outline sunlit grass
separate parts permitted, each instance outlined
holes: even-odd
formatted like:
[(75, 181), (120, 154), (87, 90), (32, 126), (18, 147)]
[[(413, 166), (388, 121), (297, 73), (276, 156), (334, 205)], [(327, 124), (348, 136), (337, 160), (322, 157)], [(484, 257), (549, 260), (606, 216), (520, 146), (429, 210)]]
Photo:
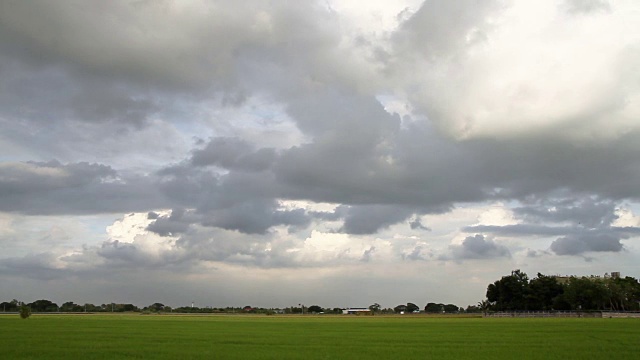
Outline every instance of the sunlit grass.
[(400, 359), (453, 358), (496, 359), (514, 358), (523, 359), (637, 359), (640, 352), (640, 319), (497, 319), (408, 316), (401, 317), (313, 316), (147, 316), (137, 315), (93, 315), (79, 316), (35, 315), (25, 321), (16, 316), (0, 316), (0, 353), (3, 359), (67, 359), (71, 358), (94, 359), (140, 358), (167, 359), (368, 359), (377, 358)]

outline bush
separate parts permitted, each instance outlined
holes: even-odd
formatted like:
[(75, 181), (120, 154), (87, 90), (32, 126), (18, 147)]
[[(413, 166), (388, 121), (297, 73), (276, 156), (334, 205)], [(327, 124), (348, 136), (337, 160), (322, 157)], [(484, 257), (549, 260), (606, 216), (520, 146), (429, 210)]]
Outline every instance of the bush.
[(27, 306), (23, 305), (22, 305), (19, 312), (20, 316), (22, 319), (26, 319), (30, 317), (31, 315), (31, 308)]

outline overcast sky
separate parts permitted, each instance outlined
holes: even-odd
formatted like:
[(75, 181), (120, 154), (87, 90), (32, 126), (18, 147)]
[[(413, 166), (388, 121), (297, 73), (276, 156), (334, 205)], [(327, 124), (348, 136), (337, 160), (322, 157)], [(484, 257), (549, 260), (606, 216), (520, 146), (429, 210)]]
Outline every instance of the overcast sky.
[(613, 271), (640, 278), (640, 4), (636, 0), (494, 1), (461, 0), (197, 1), (22, 1), (0, 0), (0, 301), (49, 299), (57, 302), (189, 305), (285, 307), (301, 303), (326, 307), (367, 306), (376, 302), (387, 308), (403, 303), (445, 302), (465, 306), (483, 300), (487, 285), (518, 268), (530, 274), (599, 275)]

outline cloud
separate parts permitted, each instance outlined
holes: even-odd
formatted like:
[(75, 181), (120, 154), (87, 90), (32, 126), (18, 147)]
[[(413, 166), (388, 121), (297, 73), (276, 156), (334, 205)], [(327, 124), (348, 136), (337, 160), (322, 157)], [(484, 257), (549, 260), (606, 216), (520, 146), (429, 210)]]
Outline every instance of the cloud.
[(410, 221), (409, 224), (411, 229), (416, 230), (414, 229), (419, 229), (427, 231), (428, 231), (432, 230), (428, 227), (423, 225), (419, 217), (416, 217), (416, 218)]
[(511, 254), (507, 247), (499, 244), (492, 240), (485, 237), (484, 235), (477, 234), (475, 235), (466, 237), (460, 245), (451, 245), (450, 248), (452, 258), (457, 260), (474, 259), (488, 259), (504, 257), (511, 258)]
[(419, 261), (426, 261), (427, 259), (422, 245), (417, 245), (407, 253), (403, 253), (402, 255), (402, 259), (404, 260)]
[(591, 228), (597, 227), (608, 226), (617, 219), (616, 206), (612, 200), (604, 199), (599, 199), (596, 197), (584, 196), (579, 198), (570, 198), (566, 199), (556, 198), (534, 198), (528, 201), (524, 206), (514, 208), (513, 211), (516, 216), (528, 222), (541, 223), (561, 223), (566, 222)]
[(529, 249), (526, 252), (526, 257), (529, 258), (537, 258), (551, 254), (549, 252), (545, 251)]
[[(576, 17), (551, 2), (544, 3), (516, 2), (505, 4), (489, 1), (471, 5), (463, 2), (425, 1), (420, 9), (402, 25), (393, 44), (401, 44), (396, 60), (388, 66), (388, 71), (406, 79), (405, 92), (417, 110), (426, 115), (445, 133), (457, 139), (531, 138), (542, 135), (586, 144), (617, 139), (639, 128), (633, 120), (638, 114), (638, 94), (640, 89), (637, 85), (638, 34), (627, 30), (627, 25), (638, 20), (635, 14), (632, 19), (626, 14), (636, 6), (632, 3), (619, 3), (612, 12), (599, 12), (599, 16)], [(567, 2), (569, 12), (589, 12), (606, 8), (605, 3), (597, 1)], [(592, 69), (610, 68), (612, 72), (606, 74)], [(608, 31), (593, 31), (606, 27)]]
[(565, 0), (562, 6), (568, 13), (573, 14), (588, 14), (600, 12), (611, 12), (611, 6), (608, 1), (604, 0)]
[[(462, 232), (485, 232), (500, 236), (549, 238), (555, 236), (560, 236), (551, 243), (550, 250), (557, 255), (580, 255), (590, 252), (621, 252), (624, 248), (620, 240), (636, 236), (640, 230), (637, 226), (612, 226), (619, 222), (620, 211), (613, 201), (599, 199), (595, 197), (584, 196), (580, 198), (565, 198), (557, 197), (540, 199), (536, 198), (531, 198), (521, 206), (513, 208), (514, 216), (525, 223), (500, 226), (488, 225), (478, 225), (463, 227)], [(538, 254), (532, 250), (527, 256), (532, 257)]]
[(345, 218), (344, 225), (342, 231), (349, 234), (372, 234), (377, 232), (381, 229), (405, 220), (412, 214), (410, 209), (405, 209), (392, 206), (353, 206), (348, 209)]
[(153, 212), (149, 212), (148, 220), (156, 220), (147, 225), (147, 230), (151, 231), (161, 236), (172, 236), (187, 232), (190, 224), (198, 221), (197, 217), (183, 209), (173, 209), (169, 215), (161, 216)]
[(580, 255), (589, 252), (618, 252), (622, 251), (624, 247), (620, 241), (621, 237), (611, 233), (595, 232), (587, 232), (589, 233), (577, 234), (571, 234), (557, 239), (551, 244), (550, 248), (556, 255)]
[(471, 43), (482, 40), (486, 37), (485, 33), (490, 24), (487, 18), (491, 11), (501, 8), (498, 1), (488, 1), (478, 2), (471, 0), (452, 2), (436, 0), (428, 0), (423, 2), (420, 8), (406, 20), (394, 34), (394, 43), (397, 51), (402, 55), (409, 53), (416, 53), (428, 60), (433, 60), (444, 57), (456, 56), (459, 51), (465, 48)]
[(53, 254), (44, 252), (45, 253), (35, 253), (26, 255), (22, 257), (17, 257), (5, 258), (0, 261), (0, 273), (7, 275), (17, 276), (21, 276), (33, 279), (42, 280), (50, 280), (71, 275), (71, 272), (63, 268), (57, 263), (57, 259)]
[(255, 171), (263, 171), (268, 169), (274, 162), (276, 154), (274, 149), (262, 149), (254, 151), (249, 143), (237, 138), (214, 138), (203, 149), (194, 151), (191, 161), (194, 166), (206, 166), (215, 165), (227, 169)]
[(310, 220), (305, 211), (300, 209), (294, 210), (277, 210), (278, 206), (277, 201), (267, 200), (263, 201), (257, 200), (233, 205), (225, 208), (211, 210), (208, 214), (208, 219), (202, 223), (207, 226), (214, 226), (229, 230), (237, 230), (244, 233), (253, 234), (264, 234), (272, 227), (278, 225), (289, 225), (299, 227), (304, 227), (309, 224)]
[[(3, 34), (10, 35), (2, 38), (4, 46), (35, 64), (46, 62), (65, 64), (77, 72), (88, 72), (101, 77), (109, 77), (162, 87), (190, 89), (213, 85), (212, 79), (221, 87), (232, 86), (237, 75), (233, 72), (243, 65), (243, 58), (262, 54), (269, 55), (269, 49), (287, 50), (280, 45), (289, 41), (300, 46), (307, 42), (307, 47), (312, 51), (333, 35), (320, 26), (320, 21), (332, 21), (327, 12), (322, 20), (321, 8), (309, 3), (286, 6), (259, 1), (243, 4), (198, 1), (158, 3), (134, 3), (118, 1), (105, 5), (95, 1), (78, 3), (73, 1), (55, 5), (40, 1), (28, 3), (10, 3), (3, 5), (2, 14)], [(286, 31), (307, 25), (304, 37), (297, 37), (303, 33)], [(117, 26), (110, 19), (119, 18)], [(42, 11), (33, 11), (34, 7)]]
[(83, 163), (62, 164), (56, 161), (51, 162), (5, 163), (0, 166), (0, 194), (3, 198), (0, 207), (2, 211), (27, 213), (28, 214), (93, 214), (105, 212), (140, 210), (161, 207), (164, 202), (155, 189), (155, 184), (150, 178), (137, 176), (121, 177), (118, 172), (106, 165)]
[(47, 163), (30, 162), (22, 163), (4, 163), (0, 164), (0, 185), (3, 189), (3, 193), (26, 193), (34, 191), (45, 191), (51, 189), (57, 189), (67, 187), (83, 186), (95, 181), (99, 182), (113, 180), (117, 173), (106, 165), (82, 163), (63, 165), (55, 160)]
[(467, 233), (482, 232), (497, 234), (505, 236), (522, 236), (533, 235), (544, 236), (563, 235), (571, 232), (575, 230), (575, 228), (567, 227), (555, 227), (524, 224), (518, 224), (514, 225), (506, 225), (502, 226), (488, 225), (481, 225), (467, 226), (462, 228), (462, 231)]

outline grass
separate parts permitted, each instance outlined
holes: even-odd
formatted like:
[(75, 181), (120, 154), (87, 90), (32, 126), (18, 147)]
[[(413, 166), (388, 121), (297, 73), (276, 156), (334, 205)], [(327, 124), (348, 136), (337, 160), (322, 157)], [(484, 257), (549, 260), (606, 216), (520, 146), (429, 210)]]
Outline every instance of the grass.
[(471, 318), (436, 318), (421, 316), (387, 317), (323, 316), (146, 316), (136, 315), (35, 315), (24, 321), (18, 315), (0, 316), (0, 354), (3, 359), (274, 359), (501, 359), (507, 358), (530, 359), (637, 359), (640, 352), (640, 319), (493, 319)]

